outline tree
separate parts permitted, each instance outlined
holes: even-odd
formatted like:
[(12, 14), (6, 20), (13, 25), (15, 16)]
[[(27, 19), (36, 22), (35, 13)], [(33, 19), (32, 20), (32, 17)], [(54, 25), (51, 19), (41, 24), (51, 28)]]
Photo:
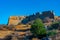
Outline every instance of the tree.
[(43, 23), (41, 19), (36, 19), (32, 25), (31, 26), (31, 33), (32, 31), (33, 35), (38, 36), (40, 37), (41, 35), (41, 37), (46, 35), (46, 30)]

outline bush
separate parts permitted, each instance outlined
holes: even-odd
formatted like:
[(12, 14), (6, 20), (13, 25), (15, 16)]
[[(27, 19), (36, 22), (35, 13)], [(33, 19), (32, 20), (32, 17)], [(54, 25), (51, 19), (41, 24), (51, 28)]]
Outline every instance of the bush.
[(48, 36), (53, 36), (57, 34), (56, 30), (52, 30), (48, 31)]
[(32, 25), (31, 26), (31, 32), (32, 32), (34, 36), (39, 36), (46, 35), (46, 30), (43, 23), (41, 19), (36, 19)]

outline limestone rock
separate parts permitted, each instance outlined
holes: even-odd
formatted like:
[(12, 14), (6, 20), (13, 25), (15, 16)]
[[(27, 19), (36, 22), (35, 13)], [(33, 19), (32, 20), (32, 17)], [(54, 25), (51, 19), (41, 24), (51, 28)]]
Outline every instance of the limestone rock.
[(18, 25), (18, 23), (19, 23), (26, 17), (24, 16), (10, 16), (9, 20), (8, 21), (8, 25)]

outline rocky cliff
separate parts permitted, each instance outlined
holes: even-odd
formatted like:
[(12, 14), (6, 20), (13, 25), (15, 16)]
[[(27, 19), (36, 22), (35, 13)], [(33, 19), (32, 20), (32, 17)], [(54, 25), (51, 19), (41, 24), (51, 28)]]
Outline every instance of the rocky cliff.
[(10, 16), (8, 21), (8, 25), (19, 25), (17, 24), (22, 22), (21, 21), (26, 17), (24, 16)]

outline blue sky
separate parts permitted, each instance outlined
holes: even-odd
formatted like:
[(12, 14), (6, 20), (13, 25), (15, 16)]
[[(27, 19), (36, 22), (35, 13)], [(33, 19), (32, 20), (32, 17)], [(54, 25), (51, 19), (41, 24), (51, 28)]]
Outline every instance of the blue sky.
[(53, 10), (55, 13), (55, 15), (59, 16), (60, 14), (60, 0), (0, 0), (0, 24), (7, 24), (8, 22), (9, 15), (10, 16), (23, 16), (30, 15), (34, 13), (39, 11), (40, 12), (49, 10)]

